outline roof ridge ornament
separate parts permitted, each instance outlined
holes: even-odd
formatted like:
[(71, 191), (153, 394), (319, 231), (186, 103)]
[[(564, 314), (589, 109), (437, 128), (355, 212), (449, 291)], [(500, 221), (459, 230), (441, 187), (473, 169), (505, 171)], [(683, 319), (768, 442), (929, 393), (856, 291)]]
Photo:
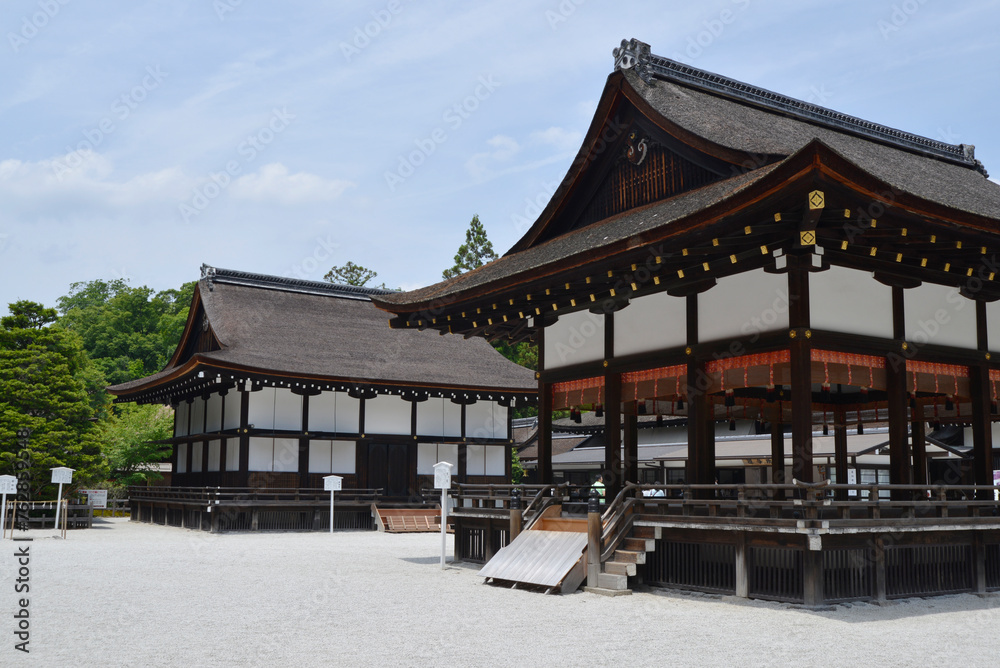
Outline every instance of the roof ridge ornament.
[(615, 58), (615, 70), (622, 70), (633, 69), (645, 83), (653, 85), (655, 80), (649, 69), (651, 57), (651, 46), (633, 38), (629, 40), (622, 39), (620, 47), (613, 49), (613, 54)]
[(955, 145), (903, 131), (800, 100), (660, 56), (651, 53), (649, 45), (634, 39), (622, 41), (621, 46), (613, 50), (616, 70), (634, 69), (640, 78), (648, 84), (652, 84), (655, 77), (732, 99), (838, 131), (850, 133), (929, 157), (942, 159), (975, 169), (986, 176), (986, 170), (966, 145)]

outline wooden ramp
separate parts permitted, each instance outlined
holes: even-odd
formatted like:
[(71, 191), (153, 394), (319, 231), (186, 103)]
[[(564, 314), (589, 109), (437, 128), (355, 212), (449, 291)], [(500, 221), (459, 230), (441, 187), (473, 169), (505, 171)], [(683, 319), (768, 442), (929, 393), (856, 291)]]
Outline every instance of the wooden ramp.
[(478, 573), (485, 578), (515, 584), (522, 584), (545, 588), (547, 592), (569, 593), (576, 590), (582, 582), (586, 574), (585, 559), (587, 544), (587, 532), (559, 530), (537, 530), (533, 529), (519, 534), (515, 540), (500, 550)]
[(376, 526), (377, 530), (390, 533), (413, 532), (435, 532), (441, 529), (440, 519), (441, 509), (389, 508), (379, 508), (373, 505), (373, 513), (376, 520)]

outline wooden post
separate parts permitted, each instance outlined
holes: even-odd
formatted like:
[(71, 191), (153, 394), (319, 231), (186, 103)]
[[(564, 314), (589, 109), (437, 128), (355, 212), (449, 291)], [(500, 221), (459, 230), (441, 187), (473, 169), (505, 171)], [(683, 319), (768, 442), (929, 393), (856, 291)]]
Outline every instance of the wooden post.
[[(907, 414), (907, 397), (905, 360), (896, 356), (886, 358), (886, 385), (888, 400), (890, 467), (890, 485), (905, 485), (911, 482), (907, 432), (908, 421)], [(910, 496), (896, 491), (892, 497), (897, 500), (904, 500)]]
[[(839, 406), (834, 409), (834, 436), (836, 479), (838, 484), (847, 484), (849, 464), (848, 459), (848, 444), (846, 418), (846, 411), (843, 407)], [(848, 490), (837, 490), (835, 498), (839, 501), (846, 501), (848, 497)]]
[[(979, 365), (969, 366), (969, 379), (972, 408), (973, 462), (974, 485), (993, 486), (992, 435), (992, 427), (990, 417), (991, 390), (988, 370)], [(978, 499), (993, 499), (992, 490), (982, 490), (977, 493)]]
[(735, 560), (735, 595), (744, 598), (749, 598), (749, 584), (747, 554), (747, 540), (745, 531), (736, 531)]
[(973, 553), (973, 562), (975, 567), (974, 590), (977, 595), (986, 595), (986, 578), (985, 547), (982, 532), (978, 531), (974, 532), (972, 549)]
[(803, 482), (813, 482), (812, 399), (811, 356), (808, 332), (809, 324), (809, 289), (806, 262), (811, 260), (806, 256), (790, 256), (789, 286), (790, 364), (792, 447), (792, 477)]
[(886, 565), (884, 538), (879, 536), (875, 539), (874, 552), (875, 573), (874, 594), (875, 602), (879, 604), (885, 604), (887, 600)]
[(804, 605), (814, 607), (824, 604), (823, 571), (823, 552), (821, 546), (822, 536), (806, 536), (806, 543), (803, 555), (803, 585)]
[(605, 497), (608, 503), (615, 498), (623, 486), (622, 481), (622, 439), (621, 428), (622, 424), (621, 405), (621, 376), (617, 373), (607, 373), (605, 377), (605, 440), (604, 469)]

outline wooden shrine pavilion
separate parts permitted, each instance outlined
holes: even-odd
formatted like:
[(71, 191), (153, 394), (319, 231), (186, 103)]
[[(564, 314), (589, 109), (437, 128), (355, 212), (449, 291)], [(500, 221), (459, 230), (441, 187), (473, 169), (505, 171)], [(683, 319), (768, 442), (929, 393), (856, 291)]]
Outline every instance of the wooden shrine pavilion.
[[(169, 404), (175, 408), (171, 487), (192, 490), (221, 487), (230, 490), (323, 490), (323, 476), (342, 475), (344, 490), (367, 490), (382, 501), (419, 502), (422, 489), (433, 486), (433, 465), (441, 460), (455, 464), (455, 478), (462, 482), (501, 483), (510, 482), (511, 408), (533, 401), (537, 390), (532, 372), (505, 359), (484, 340), (440, 336), (435, 332), (395, 331), (386, 326), (385, 314), (371, 304), (371, 297), (386, 291), (203, 267), (186, 326), (175, 353), (162, 372), (109, 388), (119, 401)], [(158, 488), (146, 494), (160, 499), (169, 492)]]
[[(545, 210), (507, 254), (482, 268), (421, 290), (372, 296), (377, 305), (394, 313), (391, 327), (539, 343), (539, 430), (537, 468), (541, 484), (552, 483), (551, 413), (558, 409), (605, 412), (604, 477), (609, 490), (604, 539), (628, 537), (622, 521), (657, 551), (646, 562), (646, 581), (806, 603), (1000, 587), (1000, 536), (993, 485), (993, 430), (1000, 373), (1000, 186), (990, 181), (972, 146), (946, 144), (824, 108), (657, 56), (643, 42), (623, 40), (582, 148)], [(684, 507), (651, 506), (637, 498), (638, 415), (682, 416), (688, 421)], [(717, 503), (715, 422), (746, 419), (768, 424), (772, 437), (769, 480), (753, 489), (741, 488), (732, 507)], [(848, 490), (847, 429), (861, 433), (872, 423), (888, 423), (889, 485), (875, 495)], [(925, 436), (928, 425), (969, 427), (971, 455), (953, 480), (929, 480)], [(835, 456), (822, 481), (814, 457), (814, 429), (833, 433)], [(633, 567), (602, 570), (607, 582)], [(606, 541), (600, 562), (605, 563), (616, 547)], [(784, 452), (786, 424), (791, 438), (790, 456)]]

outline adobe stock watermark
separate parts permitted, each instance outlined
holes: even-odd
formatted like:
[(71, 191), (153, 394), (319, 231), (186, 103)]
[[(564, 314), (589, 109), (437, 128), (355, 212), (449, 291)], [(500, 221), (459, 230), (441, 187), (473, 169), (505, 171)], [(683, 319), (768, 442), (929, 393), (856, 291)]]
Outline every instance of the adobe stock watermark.
[(286, 108), (274, 108), (268, 122), (256, 132), (247, 136), (236, 148), (236, 152), (243, 160), (232, 159), (227, 162), (222, 170), (210, 173), (207, 182), (195, 187), (190, 201), (179, 203), (179, 212), (185, 223), (189, 223), (193, 217), (198, 216), (231, 185), (232, 181), (241, 174), (244, 166), (253, 162), (295, 119), (295, 115), (288, 112)]
[(511, 223), (518, 234), (522, 234), (527, 231), (545, 208), (555, 193), (559, 185), (559, 181), (543, 182), (540, 191), (533, 197), (525, 197), (525, 206), (520, 212), (512, 213), (510, 217)]
[(39, 34), (60, 12), (63, 6), (67, 5), (72, 0), (38, 0), (37, 5), (40, 10), (22, 17), (20, 30), (16, 33), (12, 31), (6, 33), (13, 52), (17, 53)]
[(747, 10), (751, 4), (751, 0), (731, 0), (731, 4), (735, 7), (722, 9), (715, 17), (702, 21), (702, 29), (687, 37), (687, 43), (683, 51), (674, 53), (672, 58), (680, 62), (693, 62), (698, 58), (722, 36), (728, 26), (734, 23), (741, 13)]
[(557, 30), (561, 24), (566, 22), (586, 0), (561, 0), (558, 4), (555, 9), (546, 10), (545, 17), (549, 25), (552, 30)]
[(116, 122), (121, 123), (125, 122), (148, 96), (151, 92), (159, 87), (169, 74), (161, 70), (160, 65), (150, 65), (145, 68), (146, 74), (139, 83), (113, 101), (110, 107), (110, 114), (102, 119), (93, 127), (82, 132), (84, 139), (74, 147), (66, 146), (66, 157), (52, 161), (52, 168), (56, 176), (61, 180), (67, 174), (84, 164), (86, 153), (93, 152), (112, 134), (119, 128)]
[(395, 17), (403, 11), (404, 7), (402, 0), (391, 0), (381, 9), (370, 11), (373, 20), (355, 28), (350, 41), (340, 41), (339, 48), (349, 64), (355, 56), (359, 55), (392, 24)]
[(340, 245), (333, 240), (333, 234), (327, 234), (325, 238), (321, 237), (316, 237), (316, 245), (311, 253), (292, 265), (286, 276), (303, 280), (312, 280), (317, 271), (322, 271), (329, 268), (329, 262)]
[(213, 4), (213, 8), (220, 22), (226, 20), (226, 15), (236, 11), (243, 4), (243, 0), (214, 0)]
[[(384, 172), (385, 182), (392, 193), (404, 182), (436, 151), (437, 147), (447, 141), (449, 134), (445, 127), (440, 126), (432, 130), (426, 137), (413, 140), (416, 148), (405, 154), (399, 154), (396, 170)], [(453, 132), (458, 130), (462, 125), (496, 90), (500, 85), (492, 75), (481, 75), (472, 93), (445, 110), (442, 116), (442, 122)]]
[(892, 5), (892, 10), (888, 19), (880, 19), (877, 23), (878, 29), (884, 40), (888, 41), (891, 35), (901, 30), (922, 7), (929, 0), (904, 0), (903, 2)]

